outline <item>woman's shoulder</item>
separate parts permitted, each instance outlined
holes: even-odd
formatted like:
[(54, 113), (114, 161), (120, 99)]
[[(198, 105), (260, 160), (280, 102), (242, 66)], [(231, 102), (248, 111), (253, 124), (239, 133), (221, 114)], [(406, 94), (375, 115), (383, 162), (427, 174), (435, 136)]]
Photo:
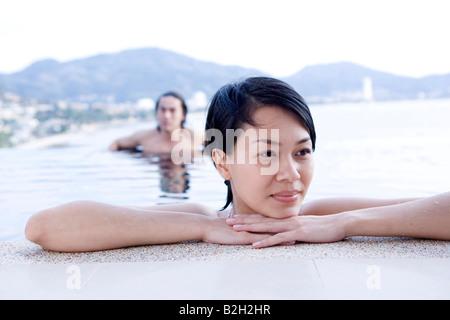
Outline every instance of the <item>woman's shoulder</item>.
[(205, 216), (215, 217), (219, 216), (220, 211), (214, 209), (209, 206), (199, 203), (193, 202), (186, 202), (188, 203), (178, 204), (181, 209), (185, 212), (204, 215)]
[(222, 211), (217, 210), (216, 212), (216, 216), (218, 216), (218, 217), (227, 219), (232, 217), (233, 210), (231, 209), (233, 208), (227, 208), (229, 209), (220, 210)]
[(207, 216), (217, 217), (218, 211), (213, 209), (210, 207), (199, 203), (189, 202), (182, 202), (184, 203), (168, 204), (163, 204), (147, 206), (132, 207), (145, 210), (153, 210), (163, 212), (185, 213), (190, 214), (199, 214)]

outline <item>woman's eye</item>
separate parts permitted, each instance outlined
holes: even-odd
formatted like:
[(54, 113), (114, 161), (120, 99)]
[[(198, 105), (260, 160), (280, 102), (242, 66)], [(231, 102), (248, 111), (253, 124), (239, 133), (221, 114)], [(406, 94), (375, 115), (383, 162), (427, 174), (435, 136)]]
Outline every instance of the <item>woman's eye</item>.
[(262, 157), (269, 158), (275, 157), (276, 156), (275, 152), (268, 150), (270, 151), (266, 151), (262, 153), (260, 153), (261, 158)]
[(299, 151), (298, 151), (296, 155), (299, 156), (305, 156), (312, 153), (311, 149), (304, 149)]

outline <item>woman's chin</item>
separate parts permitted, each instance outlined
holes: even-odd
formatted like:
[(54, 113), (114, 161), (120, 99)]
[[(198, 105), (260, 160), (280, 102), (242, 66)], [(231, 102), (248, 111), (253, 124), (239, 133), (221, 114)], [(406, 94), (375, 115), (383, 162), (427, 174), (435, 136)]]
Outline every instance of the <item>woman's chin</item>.
[(264, 215), (271, 218), (280, 219), (285, 219), (293, 217), (298, 216), (300, 211), (300, 206), (294, 206), (296, 207), (288, 208), (284, 208), (274, 209)]

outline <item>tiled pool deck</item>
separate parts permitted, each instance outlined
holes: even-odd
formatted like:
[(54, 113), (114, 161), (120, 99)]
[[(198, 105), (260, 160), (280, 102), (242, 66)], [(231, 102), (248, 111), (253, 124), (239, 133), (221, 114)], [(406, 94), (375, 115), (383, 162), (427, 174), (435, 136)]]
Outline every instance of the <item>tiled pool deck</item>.
[(228, 246), (200, 243), (188, 243), (137, 247), (99, 252), (70, 254), (50, 252), (26, 241), (0, 242), (0, 299), (173, 299), (243, 300), (266, 299), (283, 300), (306, 299), (450, 299), (450, 242), (426, 240), (358, 237), (332, 244), (301, 244), (256, 250), (248, 246)]

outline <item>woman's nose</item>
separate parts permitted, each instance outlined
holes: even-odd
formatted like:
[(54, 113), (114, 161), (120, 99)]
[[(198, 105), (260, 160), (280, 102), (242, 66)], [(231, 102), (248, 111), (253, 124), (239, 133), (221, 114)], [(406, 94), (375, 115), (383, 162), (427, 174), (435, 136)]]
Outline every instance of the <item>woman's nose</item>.
[(294, 161), (292, 160), (294, 159), (285, 159), (284, 161), (280, 161), (278, 171), (276, 175), (276, 179), (277, 181), (281, 181), (286, 180), (290, 182), (298, 180), (301, 176), (299, 170), (299, 164)]

